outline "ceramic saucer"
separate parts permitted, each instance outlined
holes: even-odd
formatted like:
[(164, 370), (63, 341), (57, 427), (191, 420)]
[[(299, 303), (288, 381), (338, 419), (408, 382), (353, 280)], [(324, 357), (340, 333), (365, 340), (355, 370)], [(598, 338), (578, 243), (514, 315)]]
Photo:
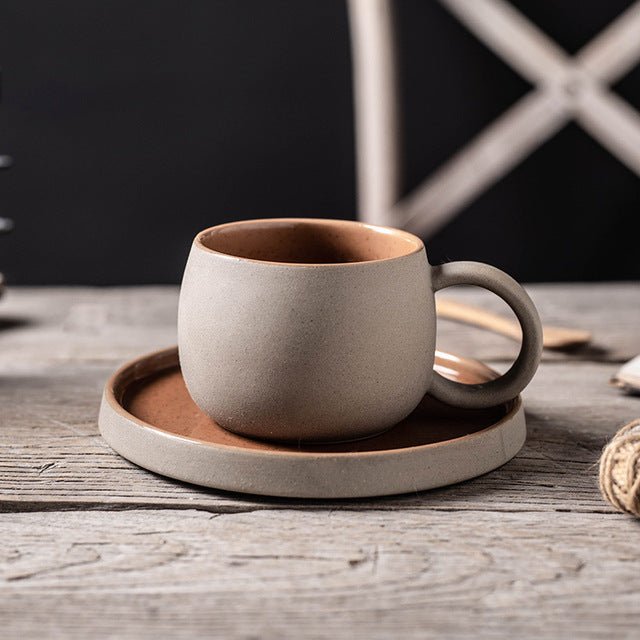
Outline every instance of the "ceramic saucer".
[[(180, 370), (176, 347), (140, 357), (119, 369), (105, 385), (98, 425), (104, 438), (116, 452), (139, 466), (175, 479), (217, 489), (273, 496), (304, 498), (349, 498), (378, 496), (419, 491), (467, 480), (497, 468), (516, 455), (526, 439), (524, 411), (519, 397), (507, 404), (483, 410), (460, 410), (447, 407), (426, 396), (419, 407), (404, 421), (381, 435), (356, 442), (323, 444), (294, 443), (284, 444), (249, 439), (226, 431), (202, 413), (188, 395)], [(436, 357), (436, 370), (459, 382), (483, 383), (498, 375), (480, 362), (439, 353)]]

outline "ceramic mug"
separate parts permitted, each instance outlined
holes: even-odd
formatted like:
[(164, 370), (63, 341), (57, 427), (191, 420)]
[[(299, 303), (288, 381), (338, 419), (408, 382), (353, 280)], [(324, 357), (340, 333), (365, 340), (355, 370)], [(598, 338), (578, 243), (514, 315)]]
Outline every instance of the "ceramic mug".
[[(351, 221), (318, 219), (264, 219), (223, 224), (200, 232), (193, 242), (181, 287), (178, 325), (180, 362), (187, 388), (196, 404), (223, 428), (251, 437), (285, 440), (349, 440), (375, 435), (395, 425), (413, 411), (426, 392), (448, 404), (469, 409), (498, 405), (517, 396), (534, 375), (542, 350), (542, 332), (538, 314), (529, 296), (510, 276), (491, 266), (473, 262), (456, 262), (433, 267), (428, 263), (423, 241), (408, 232)], [(500, 378), (482, 385), (464, 385), (446, 379), (433, 371), (436, 331), (435, 292), (449, 286), (462, 284), (482, 286), (506, 300), (523, 327), (522, 350), (510, 370)]]

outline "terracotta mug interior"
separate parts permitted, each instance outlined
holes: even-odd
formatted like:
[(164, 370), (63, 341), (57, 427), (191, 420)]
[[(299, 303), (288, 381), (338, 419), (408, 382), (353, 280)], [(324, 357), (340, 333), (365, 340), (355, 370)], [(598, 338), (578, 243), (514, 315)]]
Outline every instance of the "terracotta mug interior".
[(330, 220), (280, 220), (276, 219), (228, 223), (202, 232), (198, 237), (198, 241), (204, 248), (214, 252), (251, 260), (284, 264), (298, 264), (319, 265), (353, 263), (387, 260), (407, 255), (420, 250), (424, 246), (418, 238), (401, 230), (372, 226), (354, 221)]

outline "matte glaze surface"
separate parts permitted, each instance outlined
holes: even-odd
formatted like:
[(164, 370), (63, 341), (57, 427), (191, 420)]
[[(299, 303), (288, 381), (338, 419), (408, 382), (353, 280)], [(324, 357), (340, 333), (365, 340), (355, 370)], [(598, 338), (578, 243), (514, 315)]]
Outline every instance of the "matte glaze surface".
[[(516, 454), (524, 442), (526, 433), (523, 410), (519, 398), (507, 405), (481, 410), (457, 410), (426, 397), (415, 412), (399, 425), (379, 436), (351, 443), (311, 444), (283, 444), (245, 438), (223, 429), (199, 410), (187, 392), (178, 364), (177, 349), (170, 349), (143, 357), (124, 366), (110, 379), (105, 388), (99, 419), (101, 433), (110, 445), (124, 457), (153, 471), (178, 479), (215, 488), (268, 495), (315, 498), (360, 497), (393, 494), (436, 487), (470, 478), (500, 466)], [(452, 378), (469, 383), (482, 383), (498, 375), (476, 361), (459, 359), (441, 354), (435, 366)]]
[[(524, 290), (507, 275), (490, 266), (476, 263), (452, 263), (431, 269), (421, 239), (403, 231), (341, 220), (275, 219), (231, 223), (206, 230), (196, 237), (188, 260), (181, 289), (178, 328), (181, 367), (190, 394), (201, 409), (222, 426), (242, 435), (279, 440), (352, 440), (380, 433), (409, 415), (427, 391), (450, 405), (470, 408), (497, 405), (516, 397), (535, 373), (542, 347), (542, 334), (536, 310)], [(522, 326), (524, 337), (520, 356), (506, 375), (487, 384), (461, 385), (432, 375), (436, 329), (434, 290), (468, 282), (493, 290), (511, 305)]]
[[(276, 220), (234, 224), (202, 233), (206, 243), (195, 240), (181, 287), (178, 329), (181, 365), (189, 391), (200, 408), (225, 428), (248, 436), (284, 440), (353, 440), (381, 432), (409, 415), (427, 391), (431, 376), (435, 347), (434, 300), (431, 294), (430, 271), (422, 243), (417, 238), (409, 243), (409, 253), (393, 258), (384, 242), (398, 244), (398, 237), (414, 238), (408, 234), (374, 232), (359, 223), (317, 222), (319, 231), (313, 230), (317, 255), (326, 259), (370, 256), (371, 261), (313, 264), (260, 261), (255, 256), (295, 258), (295, 237), (306, 247), (302, 255), (312, 255), (311, 225), (316, 221)], [(232, 249), (246, 257), (238, 257), (209, 250), (212, 232), (217, 232), (221, 243), (233, 230), (239, 237)], [(326, 248), (333, 232), (336, 247)]]

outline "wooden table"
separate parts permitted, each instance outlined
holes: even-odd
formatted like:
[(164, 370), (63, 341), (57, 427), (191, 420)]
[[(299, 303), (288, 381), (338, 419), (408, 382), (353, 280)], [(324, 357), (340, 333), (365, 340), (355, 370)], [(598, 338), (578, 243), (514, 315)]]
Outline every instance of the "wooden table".
[[(525, 394), (529, 432), (527, 444), (513, 461), (484, 477), (441, 490), (381, 499), (327, 502), (269, 499), (198, 489), (142, 471), (113, 453), (99, 436), (96, 420), (102, 384), (120, 361), (175, 342), (176, 288), (170, 287), (119, 289), (12, 289), (0, 303), (0, 634), (1, 638), (186, 637), (292, 638), (519, 637), (639, 637), (640, 621), (640, 522), (611, 510), (597, 490), (597, 462), (602, 446), (620, 425), (640, 415), (640, 398), (626, 397), (606, 383), (620, 362), (640, 352), (640, 286), (636, 284), (530, 286), (545, 322), (586, 327), (595, 333), (594, 347), (574, 354), (546, 353), (539, 372)], [(481, 358), (503, 369), (517, 348), (505, 339), (465, 327), (442, 322), (439, 334), (439, 347)], [(500, 302), (473, 289), (458, 291), (459, 298), (500, 310)]]

